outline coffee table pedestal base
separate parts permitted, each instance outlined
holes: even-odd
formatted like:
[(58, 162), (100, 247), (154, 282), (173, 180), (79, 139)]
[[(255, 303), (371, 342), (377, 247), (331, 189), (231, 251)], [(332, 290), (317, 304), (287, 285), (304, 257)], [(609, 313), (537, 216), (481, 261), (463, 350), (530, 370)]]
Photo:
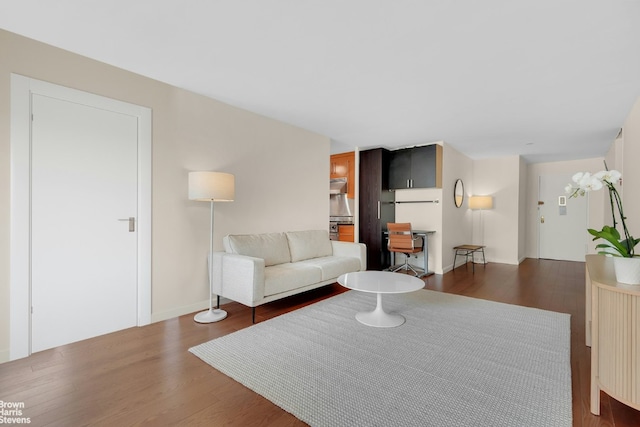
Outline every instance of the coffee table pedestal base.
[(386, 313), (382, 307), (382, 294), (377, 292), (377, 304), (375, 310), (368, 312), (360, 312), (355, 315), (356, 319), (361, 323), (368, 326), (377, 327), (396, 327), (405, 323), (405, 319), (402, 315)]

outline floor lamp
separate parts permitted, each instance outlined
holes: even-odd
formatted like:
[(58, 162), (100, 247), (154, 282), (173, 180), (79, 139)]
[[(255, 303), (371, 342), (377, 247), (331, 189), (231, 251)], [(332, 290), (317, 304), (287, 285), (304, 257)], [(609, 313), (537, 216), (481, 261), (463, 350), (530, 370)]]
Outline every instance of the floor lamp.
[[(218, 172), (202, 171), (204, 172), (190, 172), (188, 177), (189, 193), (189, 200), (204, 201), (210, 202), (210, 235), (209, 254), (208, 259), (213, 250), (214, 210), (214, 202), (229, 202), (234, 200), (235, 186), (234, 175), (226, 173)], [(213, 309), (213, 285), (212, 262), (208, 261), (209, 291), (209, 310), (201, 312), (195, 315), (194, 320), (199, 323), (210, 323), (222, 320), (227, 317), (227, 312), (218, 308)]]
[(479, 245), (484, 246), (484, 227), (482, 213), (483, 210), (493, 209), (493, 196), (470, 196), (469, 201), (469, 208), (473, 210), (480, 210), (480, 217), (479, 221), (480, 225), (480, 241)]

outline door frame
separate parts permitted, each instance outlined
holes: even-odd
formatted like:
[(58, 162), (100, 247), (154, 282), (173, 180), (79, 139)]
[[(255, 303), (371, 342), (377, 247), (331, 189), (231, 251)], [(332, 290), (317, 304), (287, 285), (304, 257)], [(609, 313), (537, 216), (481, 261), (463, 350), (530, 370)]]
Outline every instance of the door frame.
[(138, 136), (137, 267), (137, 326), (151, 324), (151, 210), (152, 166), (151, 109), (11, 73), (10, 198), (10, 347), (9, 355), (10, 361), (31, 355), (31, 102), (32, 94), (38, 94), (120, 113), (136, 117), (138, 121)]

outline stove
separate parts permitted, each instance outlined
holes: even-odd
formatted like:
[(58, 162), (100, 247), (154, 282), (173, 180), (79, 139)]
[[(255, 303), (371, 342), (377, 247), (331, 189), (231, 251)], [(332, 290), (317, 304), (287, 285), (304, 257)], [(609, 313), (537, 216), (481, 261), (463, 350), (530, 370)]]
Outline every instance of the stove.
[(354, 223), (353, 218), (353, 216), (330, 216), (330, 223), (345, 224), (352, 224)]
[(330, 216), (330, 223), (329, 232), (331, 240), (339, 240), (339, 233), (338, 226), (341, 224), (353, 224), (353, 216)]

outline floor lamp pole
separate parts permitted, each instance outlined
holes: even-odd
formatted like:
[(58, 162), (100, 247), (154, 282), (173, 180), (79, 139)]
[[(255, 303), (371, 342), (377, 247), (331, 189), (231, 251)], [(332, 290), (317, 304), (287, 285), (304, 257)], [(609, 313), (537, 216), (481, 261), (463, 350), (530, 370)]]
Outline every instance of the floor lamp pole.
[(201, 312), (195, 315), (194, 320), (199, 323), (210, 323), (222, 320), (227, 317), (227, 312), (219, 308), (215, 309), (213, 307), (213, 263), (211, 258), (213, 251), (213, 241), (214, 219), (214, 201), (210, 200), (210, 235), (209, 252), (207, 257), (208, 263), (209, 289), (209, 310)]
[(484, 233), (483, 214), (483, 209), (479, 209), (479, 213), (480, 235), (480, 245), (483, 246), (484, 244)]

